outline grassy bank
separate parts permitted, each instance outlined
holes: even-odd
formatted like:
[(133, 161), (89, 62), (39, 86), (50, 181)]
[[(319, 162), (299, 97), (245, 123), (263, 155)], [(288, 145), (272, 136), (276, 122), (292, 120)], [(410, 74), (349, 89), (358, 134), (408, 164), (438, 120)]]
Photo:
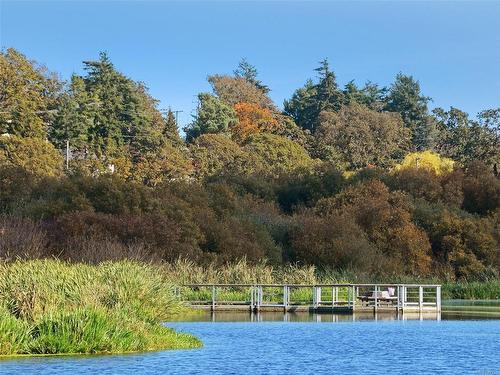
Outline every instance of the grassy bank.
[(200, 347), (201, 343), (194, 336), (178, 333), (159, 324), (178, 313), (183, 309), (175, 297), (171, 285), (157, 267), (127, 261), (103, 263), (99, 265), (70, 264), (54, 260), (37, 260), (0, 264), (0, 355), (79, 353), (111, 353)]

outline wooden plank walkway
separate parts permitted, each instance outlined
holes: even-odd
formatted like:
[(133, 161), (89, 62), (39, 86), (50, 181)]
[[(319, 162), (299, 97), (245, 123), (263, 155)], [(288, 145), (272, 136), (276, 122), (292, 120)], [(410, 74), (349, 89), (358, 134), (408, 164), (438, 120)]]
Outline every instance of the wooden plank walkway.
[(314, 285), (292, 284), (191, 284), (182, 286), (178, 291), (179, 297), (191, 306), (197, 308), (214, 310), (287, 311), (342, 312), (351, 313), (358, 311), (391, 312), (441, 312), (441, 285), (417, 284), (320, 284)]

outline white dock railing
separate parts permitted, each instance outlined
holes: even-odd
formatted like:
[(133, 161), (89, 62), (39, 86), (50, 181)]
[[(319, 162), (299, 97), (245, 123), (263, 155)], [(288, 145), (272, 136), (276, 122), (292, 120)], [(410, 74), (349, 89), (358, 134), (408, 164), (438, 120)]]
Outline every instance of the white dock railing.
[(346, 310), (353, 311), (358, 310), (388, 311), (392, 310), (399, 311), (441, 312), (441, 285), (417, 284), (321, 284), (313, 285), (291, 284), (192, 284), (182, 286), (179, 290), (180, 298), (187, 303), (196, 307), (209, 307), (213, 310), (226, 308), (259, 310), (266, 309), (283, 309), (287, 311), (296, 309), (329, 310)]

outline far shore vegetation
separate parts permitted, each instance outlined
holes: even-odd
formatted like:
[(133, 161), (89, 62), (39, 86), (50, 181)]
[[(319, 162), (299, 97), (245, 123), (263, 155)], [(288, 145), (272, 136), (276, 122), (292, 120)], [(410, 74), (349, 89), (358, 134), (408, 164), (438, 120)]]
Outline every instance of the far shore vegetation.
[(0, 354), (102, 353), (198, 347), (198, 339), (165, 328), (159, 324), (183, 308), (173, 289), (185, 283), (236, 282), (428, 282), (444, 284), (443, 298), (498, 299), (500, 291), (500, 108), (487, 108), (472, 116), (455, 107), (429, 109), (429, 100), (414, 77), (400, 72), (388, 88), (375, 83), (339, 85), (329, 61), (322, 60), (310, 79), (279, 107), (269, 96), (270, 88), (259, 79), (257, 69), (244, 59), (232, 74), (214, 74), (207, 77), (213, 91), (197, 94), (198, 105), (191, 122), (180, 132), (173, 110), (161, 111), (145, 85), (118, 71), (106, 53), (83, 63), (83, 73), (63, 78), (13, 48), (0, 51)]

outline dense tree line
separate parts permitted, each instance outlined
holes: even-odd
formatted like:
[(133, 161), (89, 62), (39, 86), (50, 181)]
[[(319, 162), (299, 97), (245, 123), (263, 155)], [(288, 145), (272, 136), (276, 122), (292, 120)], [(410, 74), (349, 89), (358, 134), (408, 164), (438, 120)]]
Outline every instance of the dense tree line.
[(256, 69), (244, 59), (232, 74), (208, 76), (213, 92), (198, 94), (199, 104), (191, 122), (180, 135), (173, 112), (161, 113), (145, 85), (119, 73), (105, 53), (96, 61), (84, 61), (84, 75), (74, 75), (66, 82), (12, 48), (0, 53), (0, 228), (0, 256), (55, 256), (75, 260), (95, 261), (128, 257), (160, 261), (186, 257), (201, 263), (209, 261), (226, 262), (245, 257), (250, 261), (266, 260), (276, 264), (298, 262), (326, 268), (346, 269), (369, 275), (443, 276), (472, 279), (499, 277), (500, 182), (498, 178), (500, 109), (483, 110), (475, 119), (457, 108), (428, 110), (429, 98), (422, 94), (417, 80), (400, 72), (388, 89), (369, 82), (360, 88), (352, 81), (341, 88), (326, 59), (316, 69), (318, 77), (297, 90), (280, 110), (269, 97), (270, 88), (260, 81)]

